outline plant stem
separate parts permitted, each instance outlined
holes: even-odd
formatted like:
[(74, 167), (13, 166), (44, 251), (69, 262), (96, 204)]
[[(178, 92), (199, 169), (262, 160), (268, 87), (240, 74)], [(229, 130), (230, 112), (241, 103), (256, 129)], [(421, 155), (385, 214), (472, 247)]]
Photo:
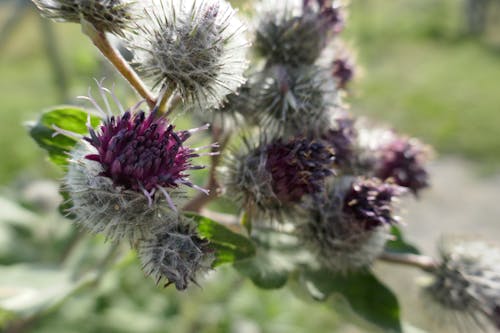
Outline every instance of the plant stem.
[(82, 32), (87, 35), (101, 52), (141, 96), (147, 101), (148, 105), (152, 108), (156, 105), (156, 100), (140, 78), (116, 49), (110, 43), (104, 32), (98, 30), (90, 23), (82, 19)]
[(118, 242), (113, 242), (110, 246), (106, 255), (98, 264), (96, 268), (97, 276), (96, 280), (99, 281), (104, 274), (112, 263), (116, 257), (119, 253), (120, 245)]
[(436, 270), (438, 266), (436, 260), (431, 257), (420, 255), (404, 253), (383, 252), (379, 257), (379, 259), (386, 262), (400, 264), (415, 267), (423, 270), (428, 272), (432, 272)]
[(176, 86), (171, 84), (165, 83), (162, 88), (156, 102), (155, 108), (158, 112), (158, 116), (165, 117), (169, 115), (172, 110), (171, 106), (171, 102), (175, 97), (177, 95), (177, 91)]
[[(219, 186), (218, 182), (216, 178), (216, 170), (218, 165), (220, 161), (221, 155), (217, 154), (211, 156), (211, 163), (209, 173), (209, 177), (207, 185), (205, 187), (209, 192), (208, 196), (204, 193), (200, 193), (184, 206), (183, 210), (187, 211), (196, 212), (200, 212), (203, 207), (208, 203), (218, 197), (219, 193)], [(212, 131), (212, 140), (214, 143), (220, 141), (219, 148), (212, 148), (212, 153), (217, 151), (221, 152), (227, 144), (229, 140), (229, 135), (224, 135), (224, 132), (221, 128), (213, 126)]]
[(166, 106), (166, 108), (165, 113), (168, 114), (174, 110), (179, 104), (182, 100), (181, 96), (178, 92), (174, 92), (170, 97)]

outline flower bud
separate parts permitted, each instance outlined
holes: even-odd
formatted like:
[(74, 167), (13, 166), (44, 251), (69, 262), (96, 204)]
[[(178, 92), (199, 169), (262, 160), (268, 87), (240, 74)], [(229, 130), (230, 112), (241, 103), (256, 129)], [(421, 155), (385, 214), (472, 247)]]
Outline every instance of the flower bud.
[(146, 9), (146, 19), (138, 23), (139, 34), (130, 34), (127, 45), (135, 54), (135, 62), (145, 77), (150, 79), (155, 87), (161, 88), (165, 86), (172, 90), (176, 90), (187, 104), (204, 110), (219, 106), (227, 94), (234, 92), (245, 80), (243, 73), (247, 66), (245, 55), (248, 44), (243, 34), (244, 29), (235, 12), (227, 2), (222, 0), (209, 0), (205, 1), (193, 0), (175, 1), (155, 0), (151, 6)]
[(123, 31), (131, 28), (133, 21), (139, 17), (138, 13), (139, 9), (132, 0), (33, 0), (36, 6), (41, 10), (42, 14), (48, 18), (60, 21), (79, 23), (83, 19), (89, 22), (99, 31), (113, 33), (119, 35), (123, 35)]
[(179, 216), (179, 220), (175, 223), (162, 224), (147, 237), (139, 242), (138, 247), (138, 253), (143, 266), (144, 272), (155, 279), (157, 284), (162, 280), (166, 280), (166, 286), (174, 284), (177, 290), (185, 290), (191, 282), (197, 284), (196, 278), (201, 274), (209, 270), (214, 259), (214, 251), (210, 246), (209, 241), (200, 238), (192, 221)]
[(335, 271), (346, 272), (362, 269), (370, 265), (380, 255), (389, 236), (389, 226), (397, 221), (393, 211), (394, 200), (403, 193), (403, 189), (395, 185), (380, 182), (376, 179), (370, 179), (343, 177), (328, 185), (326, 196), (311, 200), (305, 221), (300, 223), (297, 230), (298, 236), (317, 256), (324, 265)]
[(456, 317), (462, 318), (461, 322), (470, 325), (469, 331), (486, 330), (488, 320), (496, 329), (500, 329), (500, 250), (496, 247), (481, 241), (458, 239), (448, 239), (440, 246), (441, 264), (433, 273), (434, 277), (433, 283), (426, 289), (428, 296), (440, 305), (451, 314), (452, 322), (456, 324)]
[(259, 15), (260, 19), (256, 26), (255, 49), (272, 64), (284, 64), (293, 66), (310, 65), (316, 61), (327, 44), (331, 32), (338, 33), (341, 25), (340, 13), (337, 8), (323, 4), (319, 7), (304, 3), (302, 7), (297, 1), (286, 1), (271, 5), (263, 3)]
[(329, 120), (328, 109), (336, 105), (337, 99), (333, 82), (323, 70), (314, 66), (305, 66), (297, 68), (276, 65), (259, 74), (257, 79), (252, 84), (255, 111), (265, 128), (271, 128), (285, 136), (307, 135), (315, 137), (318, 133), (323, 133), (328, 128)]

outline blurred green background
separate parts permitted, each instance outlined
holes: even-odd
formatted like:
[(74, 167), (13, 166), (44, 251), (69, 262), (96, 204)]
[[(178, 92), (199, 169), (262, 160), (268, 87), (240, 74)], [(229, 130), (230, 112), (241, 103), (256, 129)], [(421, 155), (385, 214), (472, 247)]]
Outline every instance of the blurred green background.
[[(434, 146), (441, 156), (454, 155), (473, 161), (478, 170), (494, 173), (500, 165), (500, 36), (500, 2), (491, 1), (483, 31), (471, 35), (464, 10), (466, 1), (450, 0), (402, 0), (398, 1), (352, 0), (345, 39), (357, 52), (362, 74), (351, 87), (351, 95), (348, 100), (356, 114), (369, 116), (402, 131), (421, 138)], [(325, 305), (303, 303), (288, 290), (265, 292), (240, 279), (230, 268), (224, 268), (209, 276), (202, 289), (194, 289), (181, 294), (172, 289), (158, 290), (151, 281), (143, 278), (139, 265), (131, 258), (120, 268), (104, 276), (97, 290), (89, 288), (71, 297), (64, 306), (41, 318), (31, 317), (20, 325), (19, 331), (48, 332), (332, 332), (359, 332), (358, 328), (345, 323)], [(108, 77), (107, 83), (117, 79), (75, 24), (56, 24), (41, 20), (29, 1), (25, 1), (26, 7), (17, 7), (18, 1), (0, 1), (0, 181), (5, 197), (15, 198), (19, 184), (25, 184), (32, 179), (60, 176), (47, 162), (44, 154), (28, 136), (23, 123), (35, 119), (40, 111), (51, 105), (76, 102), (75, 96), (84, 95), (95, 78)], [(57, 239), (73, 232), (69, 226), (51, 213), (43, 213), (42, 217), (31, 215), (32, 210), (20, 205), (15, 219), (38, 223), (41, 231), (33, 235), (22, 223), (9, 232), (16, 235), (27, 233), (25, 242), (17, 241), (12, 247), (2, 244), (8, 237), (0, 237), (0, 264), (13, 264), (17, 262), (53, 263), (67, 244)], [(109, 245), (94, 239), (85, 244), (94, 247), (93, 253), (81, 255), (98, 257)], [(64, 73), (54, 72), (52, 51), (59, 54)], [(62, 77), (66, 79), (65, 90), (60, 89)], [(54, 242), (52, 248), (43, 248), (48, 241)], [(0, 313), (0, 321), (10, 315)], [(47, 34), (53, 34), (53, 39), (46, 39)]]

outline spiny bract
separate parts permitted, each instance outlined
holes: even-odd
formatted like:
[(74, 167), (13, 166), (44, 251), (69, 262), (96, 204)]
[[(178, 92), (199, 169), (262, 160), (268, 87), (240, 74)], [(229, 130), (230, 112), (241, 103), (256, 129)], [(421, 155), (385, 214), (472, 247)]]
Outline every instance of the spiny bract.
[(114, 33), (122, 36), (125, 30), (130, 29), (133, 21), (140, 17), (140, 7), (136, 6), (136, 1), (132, 0), (33, 0), (36, 6), (41, 10), (42, 14), (48, 18), (60, 21), (79, 23), (83, 19), (91, 23), (98, 31)]
[(243, 73), (247, 66), (245, 55), (248, 44), (244, 36), (244, 28), (230, 4), (222, 0), (209, 0), (205, 1), (193, 0), (174, 0), (170, 1), (156, 0), (146, 10), (146, 19), (138, 22), (138, 33), (129, 35), (128, 46), (135, 54), (134, 61), (144, 76), (152, 81), (154, 87), (176, 90), (186, 104), (185, 108), (192, 106), (204, 110), (219, 106), (226, 95), (235, 91), (245, 80)]
[(263, 1), (260, 6), (258, 15), (259, 19), (256, 26), (255, 49), (271, 64), (284, 64), (294, 66), (313, 64), (318, 58), (333, 34), (340, 32), (342, 24), (341, 12), (338, 8), (324, 1), (316, 5), (309, 1), (300, 1), (286, 0), (284, 1)]
[(394, 199), (402, 193), (402, 189), (395, 185), (381, 183), (376, 180), (348, 177), (342, 177), (328, 184), (325, 196), (310, 200), (308, 214), (298, 221), (297, 235), (325, 266), (335, 271), (346, 272), (367, 268), (380, 255), (389, 236), (388, 227), (397, 220), (392, 209)]
[(472, 331), (483, 330), (489, 333), (487, 319), (498, 330), (500, 326), (500, 249), (485, 242), (471, 239), (449, 238), (443, 241), (440, 248), (441, 264), (433, 273), (434, 277), (433, 283), (426, 289), (428, 296), (452, 314), (451, 321), (456, 324), (456, 318), (462, 318), (459, 322), (468, 325), (465, 329)]
[(328, 128), (329, 120), (329, 109), (336, 106), (338, 102), (333, 81), (323, 69), (315, 66), (304, 66), (293, 68), (281, 65), (275, 65), (256, 75), (256, 78), (251, 81), (252, 96), (254, 100), (253, 106), (262, 126), (284, 136), (311, 135), (315, 136), (319, 133), (323, 133)]
[(190, 282), (196, 283), (196, 277), (210, 269), (212, 263), (215, 258), (214, 251), (210, 246), (209, 241), (203, 239), (197, 234), (195, 226), (189, 219), (179, 217), (179, 220), (175, 223), (162, 224), (147, 237), (139, 242), (138, 251), (145, 273), (153, 277), (158, 283), (163, 279), (167, 281), (166, 286), (173, 283), (179, 291), (187, 288)]

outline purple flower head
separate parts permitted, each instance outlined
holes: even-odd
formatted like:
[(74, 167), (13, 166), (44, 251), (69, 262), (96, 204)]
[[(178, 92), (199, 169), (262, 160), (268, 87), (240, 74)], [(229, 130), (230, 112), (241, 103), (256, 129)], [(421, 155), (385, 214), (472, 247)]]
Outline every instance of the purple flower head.
[(391, 141), (382, 147), (380, 152), (381, 156), (375, 173), (376, 177), (385, 180), (390, 178), (398, 185), (409, 188), (416, 196), (421, 189), (428, 187), (429, 183), (429, 176), (425, 166), (428, 156), (428, 149), (417, 140), (401, 137), (396, 137)]
[(334, 159), (334, 154), (327, 146), (322, 143), (301, 138), (297, 138), (284, 143), (280, 138), (267, 146), (266, 152), (267, 154), (266, 169), (272, 176), (272, 187), (275, 194), (282, 203), (299, 202), (304, 195), (309, 194), (314, 194), (320, 192), (324, 186), (325, 178), (333, 174), (331, 169)]
[[(110, 185), (112, 189), (106, 185), (106, 189), (100, 192), (112, 192), (113, 196), (141, 194), (145, 196), (150, 208), (157, 199), (162, 200), (157, 194), (165, 198), (167, 203), (173, 211), (177, 210), (170, 194), (178, 194), (183, 192), (178, 189), (182, 184), (196, 189), (208, 194), (207, 191), (190, 182), (187, 171), (201, 169), (205, 167), (191, 164), (192, 159), (201, 156), (218, 154), (218, 152), (210, 152), (198, 153), (201, 149), (218, 148), (217, 144), (196, 148), (187, 147), (184, 143), (195, 132), (206, 129), (208, 125), (193, 129), (182, 131), (175, 131), (173, 125), (155, 109), (147, 114), (137, 110), (143, 101), (126, 111), (112, 92), (104, 87), (98, 81), (99, 91), (106, 107), (102, 109), (91, 95), (80, 97), (91, 102), (95, 108), (101, 115), (102, 121), (98, 128), (94, 129), (90, 123), (90, 113), (87, 125), (89, 133), (86, 137), (54, 126), (56, 133), (70, 137), (81, 142), (73, 153), (73, 162), (75, 177), (69, 177), (68, 183), (75, 183), (79, 186), (96, 183), (96, 178), (102, 178), (98, 183), (104, 187), (105, 183)], [(112, 97), (120, 111), (119, 115), (114, 114), (108, 99), (108, 94)], [(88, 192), (93, 195), (94, 191), (88, 188)]]
[(345, 195), (342, 209), (345, 214), (349, 215), (359, 222), (363, 224), (365, 229), (370, 230), (378, 226), (394, 224), (397, 221), (393, 214), (393, 200), (397, 197), (404, 193), (404, 189), (396, 185), (383, 182), (377, 179), (366, 179), (360, 178), (353, 182), (351, 187)]
[(84, 139), (97, 149), (97, 154), (89, 154), (86, 158), (100, 163), (104, 170), (101, 174), (112, 179), (115, 185), (138, 191), (145, 189), (149, 192), (158, 185), (166, 187), (177, 187), (177, 181), (185, 176), (181, 173), (189, 167), (189, 149), (181, 146), (184, 140), (174, 130), (173, 125), (169, 125), (164, 118), (155, 118), (154, 113), (147, 116), (143, 112), (133, 115), (128, 111), (119, 117), (112, 116), (104, 121), (100, 128), (100, 133), (96, 133), (95, 129), (90, 129), (90, 136)]
[(355, 72), (354, 66), (350, 59), (344, 58), (340, 58), (333, 61), (332, 66), (332, 74), (334, 78), (335, 78), (340, 89), (345, 89), (354, 76), (354, 70)]
[(356, 120), (348, 116), (344, 116), (339, 118), (335, 119), (336, 127), (328, 130), (322, 138), (328, 145), (332, 147), (335, 153), (335, 164), (341, 168), (351, 166), (352, 163), (355, 157), (355, 146), (358, 134), (354, 125)]
[(191, 165), (191, 158), (200, 156), (192, 149), (184, 146), (184, 142), (191, 136), (189, 131), (176, 132), (173, 125), (164, 118), (152, 112), (148, 115), (141, 111), (133, 115), (132, 111), (127, 111), (120, 116), (111, 116), (104, 120), (98, 131), (89, 128), (89, 136), (84, 138), (88, 142), (96, 149), (97, 153), (86, 155), (87, 159), (100, 163), (103, 170), (101, 175), (110, 178), (116, 186), (126, 189), (144, 193), (148, 198), (153, 198), (157, 191), (165, 193), (165, 188), (175, 188), (182, 184), (192, 186), (185, 171), (191, 169), (197, 169), (201, 167)]

